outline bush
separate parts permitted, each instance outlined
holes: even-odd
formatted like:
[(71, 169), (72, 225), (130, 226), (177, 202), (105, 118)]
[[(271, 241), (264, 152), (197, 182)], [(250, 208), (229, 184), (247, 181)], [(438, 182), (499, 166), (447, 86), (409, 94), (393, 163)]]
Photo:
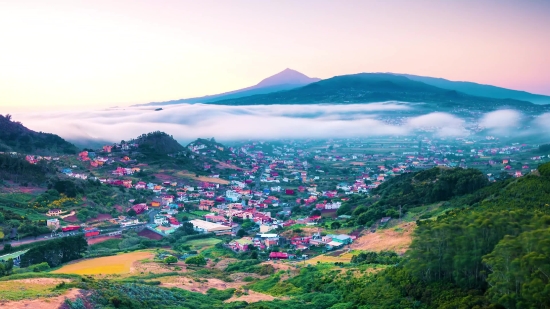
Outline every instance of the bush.
[(224, 301), (232, 297), (235, 292), (236, 289), (232, 288), (224, 290), (218, 290), (214, 288), (210, 288), (212, 289), (207, 290), (207, 295), (215, 299), (222, 301)]
[(28, 268), (32, 269), (33, 272), (41, 272), (49, 270), (50, 268), (49, 264), (47, 262), (43, 262), (35, 265), (32, 265)]

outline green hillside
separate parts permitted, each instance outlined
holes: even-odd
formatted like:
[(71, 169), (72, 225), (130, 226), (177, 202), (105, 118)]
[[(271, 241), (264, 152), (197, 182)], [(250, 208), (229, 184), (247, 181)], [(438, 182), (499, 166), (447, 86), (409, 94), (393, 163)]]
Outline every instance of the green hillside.
[(77, 147), (58, 136), (58, 135), (40, 132), (36, 132), (29, 129), (24, 126), (19, 122), (13, 121), (10, 114), (4, 116), (0, 114), (0, 152), (15, 152), (29, 154), (47, 155), (58, 154), (73, 154), (78, 151)]

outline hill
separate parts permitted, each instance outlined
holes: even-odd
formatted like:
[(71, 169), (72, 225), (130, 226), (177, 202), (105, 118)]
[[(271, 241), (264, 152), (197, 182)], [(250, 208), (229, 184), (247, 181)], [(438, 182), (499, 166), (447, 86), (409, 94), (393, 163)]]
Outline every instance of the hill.
[(57, 135), (53, 134), (32, 131), (24, 126), (19, 122), (13, 122), (9, 114), (5, 116), (0, 115), (0, 152), (15, 152), (29, 154), (45, 155), (58, 154), (73, 154), (78, 151), (77, 147)]
[(530, 102), (536, 104), (550, 104), (550, 96), (534, 94), (528, 92), (481, 84), (463, 81), (451, 81), (446, 79), (405, 74), (395, 74), (397, 75), (406, 77), (412, 80), (422, 82), (426, 84), (441, 88), (458, 91), (466, 94), (483, 97), (502, 99), (512, 99)]
[(508, 99), (498, 99), (473, 96), (452, 90), (440, 88), (421, 82), (412, 80), (406, 77), (383, 73), (362, 73), (358, 74), (338, 76), (310, 84), (300, 88), (268, 94), (251, 96), (228, 100), (219, 100), (212, 104), (232, 105), (279, 104), (303, 104), (326, 103), (364, 103), (390, 101), (429, 103), (428, 108), (450, 109), (463, 108), (478, 108), (486, 110), (492, 110), (505, 107), (519, 108), (525, 111), (538, 111), (545, 108), (528, 102)]
[(140, 152), (146, 155), (159, 155), (163, 156), (180, 152), (186, 149), (180, 144), (171, 136), (163, 132), (156, 131), (151, 133), (143, 134), (130, 142), (132, 143), (136, 143)]
[(184, 103), (205, 103), (222, 100), (234, 99), (247, 96), (271, 93), (274, 92), (288, 90), (300, 87), (321, 80), (317, 78), (311, 78), (297, 71), (287, 68), (281, 72), (264, 79), (257, 84), (249, 87), (224, 93), (193, 98), (181, 99), (164, 102), (156, 102), (138, 105), (135, 106), (162, 105), (168, 105)]
[(221, 160), (229, 160), (232, 153), (227, 146), (224, 145), (215, 141), (213, 138), (209, 139), (198, 138), (198, 139), (188, 144), (187, 148), (197, 153), (203, 154), (207, 157), (214, 159)]

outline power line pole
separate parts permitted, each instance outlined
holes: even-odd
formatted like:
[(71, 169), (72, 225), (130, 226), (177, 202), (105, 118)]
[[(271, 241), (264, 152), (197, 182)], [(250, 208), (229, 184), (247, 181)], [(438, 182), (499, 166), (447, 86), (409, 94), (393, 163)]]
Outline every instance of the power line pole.
[(399, 219), (401, 222), (402, 212), (402, 205), (399, 205)]

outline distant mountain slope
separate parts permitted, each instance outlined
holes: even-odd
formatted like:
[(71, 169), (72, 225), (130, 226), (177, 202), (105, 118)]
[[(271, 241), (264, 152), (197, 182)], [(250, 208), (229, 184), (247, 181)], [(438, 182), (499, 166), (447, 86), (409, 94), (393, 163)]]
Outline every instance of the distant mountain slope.
[(503, 99), (513, 99), (531, 102), (535, 104), (550, 104), (550, 96), (534, 94), (528, 92), (509, 89), (494, 86), (462, 81), (451, 81), (446, 79), (413, 75), (405, 74), (396, 74), (394, 75), (404, 76), (412, 80), (422, 82), (426, 84), (446, 89), (459, 91), (466, 94), (483, 97)]
[(60, 153), (76, 153), (78, 150), (76, 146), (66, 141), (57, 135), (53, 134), (33, 131), (25, 127), (19, 122), (12, 121), (10, 114), (5, 116), (0, 115), (0, 152), (15, 152), (27, 154), (33, 154), (46, 155)]
[(233, 99), (253, 95), (263, 94), (286, 90), (297, 88), (321, 80), (318, 78), (311, 78), (297, 71), (288, 68), (280, 72), (261, 81), (256, 85), (237, 90), (219, 94), (193, 98), (175, 100), (163, 102), (156, 102), (138, 105), (135, 106), (160, 105), (168, 105), (184, 103), (206, 103), (218, 100), (222, 100)]
[(539, 108), (533, 104), (525, 101), (479, 97), (469, 95), (452, 90), (444, 89), (409, 79), (407, 77), (384, 73), (362, 73), (358, 74), (338, 76), (307, 85), (303, 87), (286, 91), (213, 102), (214, 104), (229, 105), (281, 104), (345, 103), (366, 103), (396, 100), (397, 101), (433, 103), (432, 107), (447, 108), (459, 108), (476, 107), (488, 110), (505, 107), (519, 107), (526, 111)]

